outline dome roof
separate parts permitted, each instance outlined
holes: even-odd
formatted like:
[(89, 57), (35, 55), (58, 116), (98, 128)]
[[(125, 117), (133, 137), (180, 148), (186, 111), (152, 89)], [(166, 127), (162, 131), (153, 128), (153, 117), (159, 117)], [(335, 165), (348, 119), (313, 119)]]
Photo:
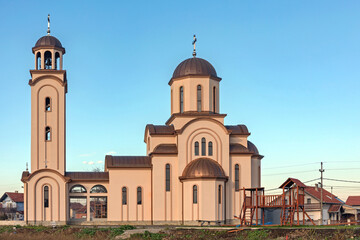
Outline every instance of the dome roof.
[(259, 152), (257, 148), (252, 142), (248, 141), (248, 147), (249, 151), (250, 151), (256, 154), (259, 154)]
[(220, 164), (215, 161), (211, 159), (205, 158), (200, 158), (190, 162), (185, 168), (181, 177), (180, 176), (180, 180), (190, 179), (203, 178), (227, 179), (223, 170)]
[(217, 74), (214, 67), (207, 61), (201, 58), (194, 57), (185, 60), (178, 65), (175, 70), (173, 74), (172, 78), (177, 78), (186, 76), (191, 75), (208, 76), (217, 77)]
[(53, 36), (47, 35), (42, 37), (38, 40), (33, 48), (33, 51), (36, 48), (48, 47), (52, 47), (59, 48), (63, 49), (63, 51), (65, 50), (62, 45), (60, 41), (55, 37)]

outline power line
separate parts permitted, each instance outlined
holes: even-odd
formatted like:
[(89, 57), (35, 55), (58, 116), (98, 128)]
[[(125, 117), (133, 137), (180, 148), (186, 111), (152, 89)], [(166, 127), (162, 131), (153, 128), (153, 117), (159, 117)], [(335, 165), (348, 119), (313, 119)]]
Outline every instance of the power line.
[[(307, 183), (315, 181), (320, 179), (321, 178), (318, 178), (314, 179), (303, 182), (304, 184)], [(279, 191), (282, 189), (278, 188), (272, 188), (274, 189), (263, 190), (266, 191), (270, 191), (279, 190)]]
[(299, 166), (312, 165), (318, 164), (320, 162), (315, 162), (317, 163), (307, 163), (303, 164), (289, 165), (276, 167), (262, 168), (265, 169), (273, 169), (286, 168)]
[(356, 181), (346, 180), (334, 179), (328, 178), (324, 178), (322, 179), (333, 181), (345, 182), (354, 183), (360, 183), (360, 181)]
[(271, 176), (283, 174), (287, 174), (302, 173), (310, 172), (314, 172), (317, 170), (306, 170), (308, 171), (303, 171), (289, 172), (285, 172), (270, 174), (265, 174), (261, 176)]

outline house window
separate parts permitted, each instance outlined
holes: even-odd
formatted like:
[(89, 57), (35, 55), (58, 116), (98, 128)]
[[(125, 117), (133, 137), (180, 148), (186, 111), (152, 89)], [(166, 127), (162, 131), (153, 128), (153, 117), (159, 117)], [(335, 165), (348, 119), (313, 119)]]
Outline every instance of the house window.
[(199, 142), (196, 141), (194, 144), (194, 148), (195, 156), (198, 156), (199, 154)]
[(51, 130), (49, 126), (48, 125), (45, 129), (45, 139), (46, 141), (50, 141), (51, 139)]
[(218, 204), (221, 204), (222, 200), (222, 187), (220, 184), (218, 187)]
[(166, 164), (166, 190), (167, 192), (170, 191), (170, 164)]
[(216, 110), (216, 87), (213, 87), (213, 111), (215, 114)]
[(239, 166), (237, 163), (235, 166), (235, 191), (239, 191)]
[(122, 205), (127, 205), (127, 189), (128, 188), (124, 187), (122, 189)]
[(46, 97), (45, 102), (45, 111), (51, 111), (51, 99), (48, 97)]
[(183, 113), (184, 109), (183, 103), (184, 97), (183, 95), (184, 91), (183, 92), (183, 87), (180, 87), (180, 113)]
[(213, 155), (213, 145), (211, 141), (208, 143), (208, 155), (211, 156)]
[(142, 204), (142, 189), (143, 188), (139, 187), (137, 189), (137, 204), (140, 205)]
[(193, 187), (193, 204), (197, 204), (198, 202), (198, 198), (197, 193), (198, 195), (197, 187), (195, 184)]
[(202, 138), (201, 143), (202, 145), (201, 146), (202, 156), (205, 156), (206, 154), (206, 139), (204, 138)]
[(105, 187), (101, 185), (95, 185), (95, 186), (91, 188), (90, 193), (107, 193), (107, 191)]
[(49, 207), (49, 188), (50, 187), (46, 186), (44, 188), (44, 207), (47, 208)]
[(307, 204), (311, 204), (311, 198), (307, 198)]
[(201, 103), (201, 87), (199, 84), (197, 87), (197, 111), (200, 112), (201, 112), (202, 108)]

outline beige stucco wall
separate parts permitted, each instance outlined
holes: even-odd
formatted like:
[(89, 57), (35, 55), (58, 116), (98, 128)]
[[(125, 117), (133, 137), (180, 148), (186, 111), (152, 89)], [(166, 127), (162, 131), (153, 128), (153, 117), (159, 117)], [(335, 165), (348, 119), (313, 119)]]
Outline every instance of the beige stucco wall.
[[(31, 86), (31, 167), (31, 172), (45, 168), (45, 160), (47, 161), (47, 168), (56, 170), (63, 174), (65, 170), (65, 99), (66, 90), (64, 85), (62, 84), (64, 80), (64, 73), (59, 73), (51, 70), (47, 71), (43, 73), (39, 73), (39, 71), (32, 73), (33, 81), (35, 84)], [(49, 126), (51, 130), (51, 141), (45, 141), (45, 126)], [(45, 112), (45, 98), (50, 96), (51, 102), (51, 111)]]
[(172, 109), (171, 114), (180, 112), (180, 87), (183, 87), (184, 93), (184, 111), (197, 111), (197, 87), (199, 84), (202, 88), (202, 111), (213, 111), (213, 87), (217, 88), (216, 89), (216, 95), (215, 99), (216, 105), (216, 113), (220, 112), (219, 107), (219, 81), (212, 79), (208, 77), (202, 77), (199, 76), (195, 77), (187, 77), (179, 79), (174, 80), (171, 85), (171, 91), (172, 95), (171, 108)]
[[(47, 222), (52, 221), (60, 221), (65, 222), (67, 219), (67, 205), (66, 201), (67, 197), (66, 184), (67, 184), (64, 179), (61, 175), (50, 170), (42, 170), (35, 173), (31, 178), (26, 185), (24, 201), (26, 206), (25, 209), (25, 215), (24, 220), (31, 222), (39, 222), (43, 221)], [(45, 208), (44, 205), (44, 189), (45, 185), (49, 187), (49, 207)]]
[[(151, 173), (151, 169), (129, 168), (124, 168), (122, 169), (109, 169), (109, 187), (108, 210), (108, 221), (151, 221)], [(123, 186), (127, 188), (127, 205), (122, 205), (122, 190)], [(137, 190), (138, 186), (142, 188), (142, 204), (140, 205), (137, 204)]]

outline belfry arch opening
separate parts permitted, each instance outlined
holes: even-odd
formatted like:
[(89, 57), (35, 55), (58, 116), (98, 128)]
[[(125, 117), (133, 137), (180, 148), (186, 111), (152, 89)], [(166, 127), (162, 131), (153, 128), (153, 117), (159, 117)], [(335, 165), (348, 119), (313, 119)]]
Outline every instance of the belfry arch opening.
[(55, 70), (59, 70), (60, 68), (60, 56), (59, 52), (56, 52), (55, 55)]
[(44, 61), (45, 69), (52, 69), (52, 55), (50, 51), (46, 51), (44, 55)]
[(41, 54), (39, 51), (36, 55), (36, 70), (40, 70), (41, 68)]

